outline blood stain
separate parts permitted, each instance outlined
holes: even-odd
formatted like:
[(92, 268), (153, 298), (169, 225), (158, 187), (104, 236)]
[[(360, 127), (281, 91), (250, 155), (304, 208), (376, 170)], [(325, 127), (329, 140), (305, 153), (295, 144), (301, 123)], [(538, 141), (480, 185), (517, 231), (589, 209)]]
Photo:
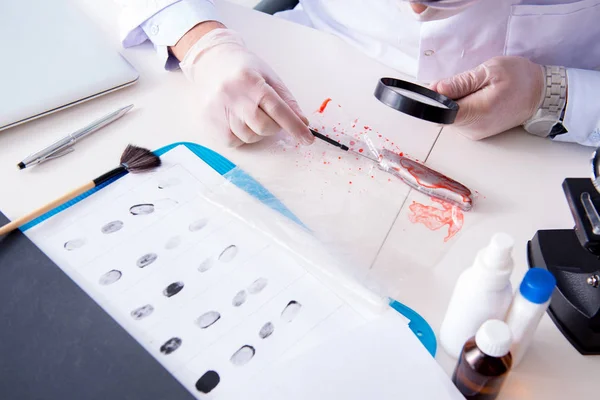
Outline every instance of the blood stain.
[(427, 206), (414, 201), (409, 207), (410, 212), (409, 219), (412, 223), (422, 223), (429, 229), (434, 231), (448, 225), (448, 233), (444, 240), (445, 243), (457, 234), (462, 227), (464, 222), (464, 214), (459, 208), (436, 198), (431, 198), (432, 201), (442, 205), (441, 209), (435, 206)]
[(349, 181), (349, 184), (352, 184), (352, 181)]
[(320, 107), (318, 111), (319, 113), (323, 113), (325, 110), (328, 104), (331, 100), (331, 98), (328, 98), (324, 100)]
[(360, 154), (361, 153), (364, 151), (364, 150), (362, 148), (358, 150)]
[(355, 141), (350, 141), (350, 145), (354, 146), (356, 143)]

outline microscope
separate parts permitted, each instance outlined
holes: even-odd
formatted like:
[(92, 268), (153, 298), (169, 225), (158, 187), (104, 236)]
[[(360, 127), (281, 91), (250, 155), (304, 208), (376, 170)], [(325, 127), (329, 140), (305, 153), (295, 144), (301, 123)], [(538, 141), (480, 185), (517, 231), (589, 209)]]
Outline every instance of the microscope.
[(574, 229), (538, 231), (528, 245), (527, 250), (529, 267), (545, 268), (553, 274), (557, 282), (557, 287), (552, 296), (548, 313), (553, 322), (570, 343), (583, 355), (600, 355), (600, 149), (597, 149), (592, 158), (592, 178), (566, 178), (562, 184), (575, 224)]

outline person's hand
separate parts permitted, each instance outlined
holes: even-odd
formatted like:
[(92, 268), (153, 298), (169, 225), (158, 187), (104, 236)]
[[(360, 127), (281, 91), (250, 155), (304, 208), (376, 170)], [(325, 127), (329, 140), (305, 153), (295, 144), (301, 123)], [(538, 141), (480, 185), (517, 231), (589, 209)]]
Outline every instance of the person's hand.
[(255, 143), (267, 136), (274, 135), (282, 129), (292, 135), (302, 144), (310, 144), (315, 140), (307, 126), (308, 122), (291, 93), (273, 70), (262, 60), (246, 48), (241, 37), (237, 32), (227, 29), (213, 29), (201, 37), (187, 52), (180, 65), (186, 76), (196, 84), (212, 118), (216, 118), (223, 122), (230, 146), (238, 146), (245, 143)]
[(542, 103), (545, 87), (543, 67), (524, 58), (511, 56), (502, 56), (493, 58), (472, 70), (467, 71), (450, 78), (430, 84), (430, 89), (453, 99), (457, 99), (460, 108), (454, 125), (462, 135), (474, 140), (479, 140), (500, 133), (517, 126), (521, 125), (534, 115)]

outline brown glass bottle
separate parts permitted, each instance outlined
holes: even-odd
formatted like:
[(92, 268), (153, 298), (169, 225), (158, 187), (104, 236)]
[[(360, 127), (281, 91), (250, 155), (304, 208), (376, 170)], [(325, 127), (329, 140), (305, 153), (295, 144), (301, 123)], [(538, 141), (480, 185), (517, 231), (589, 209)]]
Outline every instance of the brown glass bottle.
[(512, 357), (510, 352), (498, 357), (488, 355), (481, 350), (477, 345), (475, 336), (467, 341), (463, 348), (459, 360), (452, 377), (452, 381), (467, 400), (491, 400), (496, 399), (512, 365)]

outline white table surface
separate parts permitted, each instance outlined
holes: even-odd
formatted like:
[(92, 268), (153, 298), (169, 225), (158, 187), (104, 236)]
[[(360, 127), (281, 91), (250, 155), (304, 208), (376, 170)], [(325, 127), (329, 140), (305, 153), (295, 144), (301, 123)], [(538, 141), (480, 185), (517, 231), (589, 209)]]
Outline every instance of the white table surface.
[[(493, 233), (504, 230), (516, 238), (514, 285), (518, 284), (525, 269), (525, 245), (537, 229), (565, 228), (573, 225), (560, 185), (566, 176), (587, 176), (590, 149), (553, 143), (528, 136), (517, 130), (480, 143), (473, 143), (446, 129), (436, 142), (440, 130), (437, 126), (410, 118), (385, 107), (371, 95), (379, 77), (398, 73), (366, 57), (334, 37), (223, 2), (217, 2), (225, 23), (243, 34), (249, 46), (272, 65), (292, 91), (312, 121), (321, 117), (313, 112), (327, 96), (342, 106), (344, 118), (356, 118), (398, 143), (405, 152), (448, 174), (480, 192), (481, 196), (474, 211), (466, 215), (464, 229), (445, 244), (441, 232), (432, 233), (407, 221), (407, 207), (413, 199), (428, 205), (428, 199), (399, 184), (389, 184), (381, 174), (372, 179), (351, 160), (330, 168), (320, 167), (322, 161), (334, 159), (337, 154), (320, 142), (309, 150), (283, 152), (274, 141), (236, 150), (227, 148), (223, 142), (206, 131), (206, 122), (196, 114), (192, 88), (180, 72), (166, 73), (157, 62), (150, 44), (121, 51), (140, 73), (140, 81), (133, 86), (72, 108), (0, 133), (0, 210), (13, 219), (112, 168), (126, 144), (130, 142), (154, 149), (175, 141), (197, 142), (221, 153), (265, 184), (326, 241), (342, 237), (341, 255), (351, 257), (360, 275), (368, 274), (368, 284), (385, 291), (420, 312), (437, 331), (455, 280)], [(580, 356), (563, 338), (548, 318), (544, 317), (529, 356), (511, 376), (501, 398), (552, 399), (574, 395), (578, 398), (591, 398), (600, 366), (600, 358)], [(31, 170), (17, 171), (16, 162), (56, 139), (129, 102), (137, 105), (130, 114), (78, 144), (74, 153)], [(82, 8), (105, 32), (108, 39), (120, 50), (116, 22), (117, 10), (113, 3), (79, 0)], [(440, 349), (438, 360), (449, 373), (453, 363)], [(353, 179), (352, 189), (348, 188), (347, 179)]]
[[(507, 232), (515, 238), (514, 271), (511, 279), (514, 289), (518, 286), (527, 269), (526, 245), (540, 229), (568, 229), (575, 226), (561, 186), (566, 177), (589, 177), (589, 160), (592, 149), (576, 145), (555, 143), (529, 135), (519, 128), (485, 141), (473, 142), (459, 135), (451, 129), (445, 128), (438, 139), (428, 160), (428, 165), (444, 171), (480, 193), (473, 211), (466, 213), (462, 231), (446, 243), (442, 242), (446, 232), (430, 232), (420, 224), (418, 228), (409, 221), (407, 206), (402, 209), (370, 274), (371, 284), (382, 284), (400, 301), (414, 307), (438, 333), (456, 280), (462, 271), (471, 265), (479, 249), (484, 248), (495, 232)], [(581, 355), (569, 344), (546, 314), (543, 318), (527, 355), (511, 373), (499, 399), (595, 399), (594, 387), (600, 367), (600, 357)], [(455, 361), (439, 346), (437, 360), (450, 375), (453, 371)], [(405, 244), (409, 234), (426, 240), (419, 246), (412, 246), (410, 254), (406, 252)], [(407, 202), (417, 201), (424, 204), (432, 204), (425, 196), (412, 191)], [(429, 256), (433, 247), (436, 257)], [(421, 260), (436, 261), (435, 265)]]

